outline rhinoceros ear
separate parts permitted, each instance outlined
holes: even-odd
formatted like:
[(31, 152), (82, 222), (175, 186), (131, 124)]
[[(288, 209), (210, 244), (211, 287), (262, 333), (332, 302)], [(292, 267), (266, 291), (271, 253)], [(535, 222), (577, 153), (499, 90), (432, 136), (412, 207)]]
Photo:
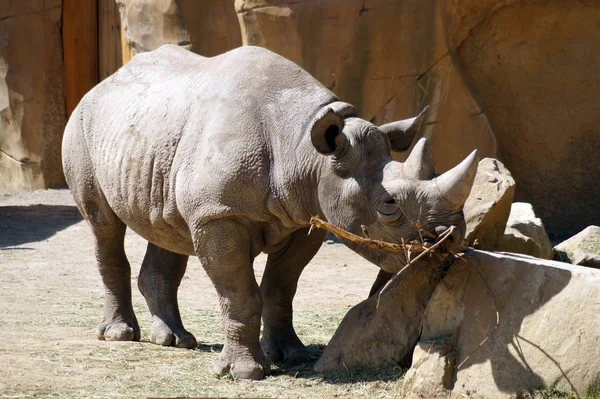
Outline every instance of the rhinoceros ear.
[(339, 102), (335, 102), (322, 108), (315, 116), (310, 126), (311, 141), (316, 150), (322, 154), (327, 155), (333, 154), (344, 146), (346, 140), (346, 136), (342, 132), (344, 124), (343, 117), (354, 115), (354, 108), (349, 104)]
[(424, 120), (429, 109), (427, 105), (416, 117), (383, 125), (378, 128), (389, 137), (393, 150), (398, 152), (400, 151), (404, 151), (409, 148), (416, 134), (419, 130)]

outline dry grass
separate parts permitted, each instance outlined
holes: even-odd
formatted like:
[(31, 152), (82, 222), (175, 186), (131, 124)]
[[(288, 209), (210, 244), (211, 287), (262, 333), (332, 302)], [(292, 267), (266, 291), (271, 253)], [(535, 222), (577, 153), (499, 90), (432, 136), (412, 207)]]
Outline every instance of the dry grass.
[[(142, 331), (142, 342), (121, 343), (97, 341), (94, 331), (103, 313), (103, 289), (94, 261), (93, 240), (88, 226), (77, 216), (69, 191), (49, 191), (0, 195), (0, 211), (10, 205), (11, 214), (2, 220), (4, 229), (0, 229), (0, 356), (0, 397), (60, 397), (70, 398), (93, 397), (282, 397), (356, 397), (379, 398), (399, 396), (404, 371), (396, 367), (360, 372), (317, 374), (312, 371), (312, 363), (293, 368), (275, 367), (273, 375), (259, 382), (240, 381), (214, 377), (211, 366), (224, 342), (216, 293), (196, 258), (191, 258), (179, 294), (179, 303), (185, 325), (202, 343), (196, 351), (156, 346), (148, 342), (151, 319), (144, 301), (135, 286), (147, 243), (129, 230), (126, 239), (126, 251), (132, 267), (133, 303)], [(299, 335), (317, 358), (348, 309), (366, 296), (377, 273), (376, 268), (341, 245), (325, 245), (302, 275), (294, 304), (296, 309), (294, 322)], [(261, 255), (255, 262), (255, 273), (258, 282), (264, 271), (266, 257)], [(73, 216), (68, 223), (62, 223), (65, 213)]]
[(600, 399), (600, 389), (591, 389), (583, 394), (579, 396), (571, 392), (565, 391), (559, 389), (553, 388), (548, 388), (546, 389), (541, 389), (529, 390), (521, 392), (518, 396), (518, 398), (523, 399), (578, 399), (576, 398), (585, 399)]
[[(188, 350), (157, 346), (149, 343), (147, 334), (148, 328), (143, 328), (142, 341), (124, 343), (89, 341), (84, 346), (79, 342), (67, 342), (31, 352), (32, 359), (43, 363), (54, 370), (57, 380), (64, 379), (63, 388), (56, 388), (56, 381), (52, 381), (54, 388), (48, 390), (42, 380), (35, 389), (13, 386), (5, 386), (0, 397), (229, 397), (256, 397), (277, 398), (318, 397), (322, 398), (347, 397), (382, 398), (400, 395), (404, 370), (398, 367), (327, 374), (317, 374), (312, 370), (312, 366), (344, 316), (345, 310), (313, 311), (296, 312), (295, 319), (298, 333), (315, 356), (310, 364), (294, 367), (275, 366), (271, 376), (261, 381), (235, 381), (230, 377), (218, 378), (210, 372), (213, 361), (220, 351), (223, 338), (219, 328), (220, 314), (215, 310), (193, 311), (186, 309), (183, 316), (187, 323), (202, 341), (197, 350)], [(88, 317), (78, 320), (59, 320), (55, 326), (65, 329), (72, 328), (90, 331), (97, 322), (96, 317)], [(70, 384), (69, 375), (89, 374), (89, 383)], [(135, 309), (141, 320), (149, 319), (147, 312), (141, 307)], [(89, 306), (91, 312), (97, 313), (98, 305), (81, 303), (81, 307)]]

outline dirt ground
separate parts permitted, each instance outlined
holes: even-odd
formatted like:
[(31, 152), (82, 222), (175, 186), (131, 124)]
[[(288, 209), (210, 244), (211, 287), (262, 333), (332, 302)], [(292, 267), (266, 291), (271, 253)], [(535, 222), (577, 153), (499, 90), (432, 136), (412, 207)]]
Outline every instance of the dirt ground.
[[(92, 237), (88, 227), (80, 217), (68, 190), (49, 190), (30, 193), (0, 191), (0, 397), (18, 397), (37, 396), (66, 397), (220, 396), (233, 397), (396, 397), (400, 391), (402, 370), (396, 367), (359, 373), (348, 372), (331, 375), (320, 375), (313, 372), (310, 364), (290, 369), (275, 368), (274, 375), (260, 382), (247, 382), (215, 377), (210, 370), (223, 342), (216, 293), (197, 259), (191, 258), (180, 291), (179, 299), (184, 324), (197, 338), (200, 344), (196, 351), (156, 346), (147, 342), (151, 319), (144, 301), (136, 287), (133, 291), (134, 307), (142, 329), (142, 342), (124, 343), (97, 341), (94, 330), (102, 315), (103, 291), (93, 256)], [(340, 244), (325, 244), (301, 277), (295, 301), (295, 325), (301, 338), (317, 356), (332, 335), (347, 309), (365, 298), (378, 269)], [(147, 242), (129, 230), (126, 239), (126, 249), (132, 268), (132, 283), (134, 288)], [(255, 275), (259, 282), (267, 259), (262, 254), (255, 262)]]

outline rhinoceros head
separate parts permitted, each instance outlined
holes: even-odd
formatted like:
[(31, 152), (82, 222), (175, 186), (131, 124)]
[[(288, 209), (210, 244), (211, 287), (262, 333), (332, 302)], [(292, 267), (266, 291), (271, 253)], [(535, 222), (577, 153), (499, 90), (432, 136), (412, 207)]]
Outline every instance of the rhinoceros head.
[[(311, 141), (317, 151), (326, 156), (325, 164), (319, 181), (319, 199), (323, 213), (330, 223), (358, 235), (362, 235), (362, 225), (366, 228), (371, 238), (398, 243), (403, 239), (409, 241), (420, 237), (418, 226), (438, 235), (451, 226), (456, 226), (455, 233), (446, 240), (457, 245), (461, 244), (465, 233), (465, 223), (462, 209), (472, 187), (477, 167), (477, 151), (473, 152), (457, 166), (441, 175), (435, 176), (432, 158), (424, 138), (417, 142), (406, 162), (402, 163), (392, 160), (391, 151), (404, 151), (409, 148), (416, 133), (424, 120), (427, 108), (414, 118), (384, 125), (379, 127), (354, 116), (353, 108), (348, 104), (337, 102), (322, 109), (311, 128)], [(395, 271), (399, 265), (388, 265), (381, 254), (368, 254), (350, 243), (345, 243), (387, 271)]]

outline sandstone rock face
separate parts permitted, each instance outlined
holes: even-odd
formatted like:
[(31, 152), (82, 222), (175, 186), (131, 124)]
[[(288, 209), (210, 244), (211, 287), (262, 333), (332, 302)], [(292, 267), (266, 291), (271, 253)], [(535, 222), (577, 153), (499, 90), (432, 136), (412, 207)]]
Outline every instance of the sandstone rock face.
[(555, 247), (557, 257), (556, 259), (561, 261), (584, 266), (592, 267), (600, 269), (600, 227), (596, 226), (589, 226), (578, 234), (563, 242)]
[(511, 209), (511, 204), (514, 196), (515, 182), (510, 173), (501, 162), (492, 158), (485, 158), (479, 162), (478, 170), (472, 190), (464, 206), (464, 213), (467, 224), (466, 239), (469, 245), (479, 249), (496, 250), (500, 245)]
[(404, 390), (406, 397), (447, 397), (508, 398), (525, 389), (553, 386), (582, 394), (600, 380), (600, 301), (600, 271), (576, 266), (519, 255), (487, 253), (482, 251), (470, 251), (465, 256), (466, 262), (456, 262), (435, 290), (425, 312), (422, 335), (414, 355), (412, 369), (406, 374)]
[(512, 172), (517, 185), (515, 196), (518, 200), (532, 203), (555, 238), (572, 235), (600, 217), (600, 185), (590, 183), (600, 175), (600, 162), (591, 162), (600, 155), (600, 105), (599, 52), (595, 50), (600, 38), (600, 30), (595, 22), (600, 18), (600, 4), (591, 1), (459, 0), (437, 1), (407, 0), (335, 0), (324, 2), (305, 0), (235, 0), (244, 43), (266, 47), (298, 63), (343, 99), (356, 105), (361, 117), (379, 124), (415, 115), (426, 104), (432, 105), (424, 135), (432, 144), (435, 163), (442, 173), (478, 147), (482, 156), (500, 159)]
[(241, 38), (239, 24), (236, 17), (233, 0), (229, 1), (217, 0), (204, 0), (200, 3), (196, 0), (116, 0), (119, 5), (122, 22), (125, 29), (127, 42), (132, 56), (141, 52), (151, 51), (167, 43), (179, 45), (204, 56), (214, 56), (232, 49), (241, 45)]
[(436, 166), (443, 172), (454, 166), (476, 148), (485, 156), (498, 156), (492, 132), (482, 111), (473, 97), (448, 51), (443, 26), (443, 9), (436, 1), (358, 0), (338, 0), (323, 2), (304, 0), (287, 1), (277, 0), (237, 0), (236, 5), (244, 43), (265, 47), (296, 62), (333, 91), (342, 99), (355, 105), (361, 117), (379, 124), (410, 117), (416, 114), (428, 103), (432, 106), (423, 135), (431, 141)]
[(177, 0), (185, 25), (189, 33), (191, 44), (191, 50), (196, 53), (203, 56), (210, 57), (215, 56), (242, 45), (242, 41), (240, 27), (235, 10), (234, 1), (212, 0), (202, 0), (200, 7), (197, 0)]
[(141, 52), (151, 51), (167, 43), (179, 45), (189, 48), (190, 41), (188, 32), (185, 26), (178, 6), (175, 0), (156, 1), (152, 0), (116, 0), (119, 7), (122, 21), (126, 34), (126, 39), (132, 55), (133, 56)]
[(517, 202), (512, 204), (505, 231), (498, 249), (499, 251), (518, 253), (528, 255), (544, 259), (552, 259), (554, 256), (554, 251), (551, 244), (541, 219), (536, 218), (532, 205), (527, 203)]
[(600, 162), (596, 162), (600, 154), (600, 81), (599, 76), (600, 54), (597, 50), (597, 44), (600, 40), (600, 28), (596, 22), (600, 19), (600, 3), (591, 1), (579, 0), (568, 1), (454, 0), (446, 2), (450, 42), (466, 79), (478, 96), (495, 134), (505, 165), (512, 171), (517, 184), (515, 200), (530, 202), (555, 238), (573, 235), (594, 221), (600, 220), (600, 185), (592, 183), (600, 177)]
[(9, 2), (0, 8), (0, 186), (21, 189), (33, 189), (59, 186), (64, 184), (60, 154), (62, 133), (66, 122), (64, 96), (63, 66), (61, 32), (61, 1), (24, 0), (17, 2)]

